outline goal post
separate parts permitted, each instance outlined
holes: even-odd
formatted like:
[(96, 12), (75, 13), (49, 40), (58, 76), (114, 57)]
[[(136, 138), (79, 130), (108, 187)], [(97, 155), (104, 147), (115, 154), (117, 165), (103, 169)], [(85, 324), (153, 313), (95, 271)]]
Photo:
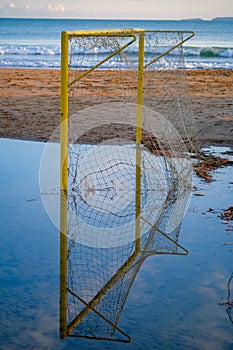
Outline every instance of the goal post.
[[(130, 289), (138, 271), (146, 257), (153, 254), (174, 254), (185, 255), (189, 252), (179, 244), (179, 230), (183, 215), (186, 209), (191, 188), (191, 172), (189, 151), (193, 148), (193, 136), (195, 132), (191, 123), (192, 118), (186, 89), (183, 85), (184, 60), (182, 45), (195, 34), (190, 31), (171, 31), (149, 30), (129, 28), (125, 29), (90, 30), (62, 32), (61, 37), (60, 139), (60, 337), (75, 336), (114, 340), (114, 331), (118, 333), (129, 341), (129, 337), (118, 326), (119, 318)], [(102, 335), (98, 321), (104, 328)]]
[(67, 255), (67, 231), (68, 227), (67, 222), (68, 213), (67, 215), (68, 191), (68, 40), (67, 33), (63, 31), (61, 41), (61, 70), (60, 113), (60, 310), (59, 314), (60, 320), (60, 336), (62, 340), (66, 337), (67, 329)]

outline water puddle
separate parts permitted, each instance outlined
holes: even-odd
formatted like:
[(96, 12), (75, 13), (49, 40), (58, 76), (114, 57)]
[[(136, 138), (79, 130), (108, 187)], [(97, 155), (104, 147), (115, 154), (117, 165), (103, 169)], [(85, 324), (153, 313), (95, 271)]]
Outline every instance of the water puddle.
[[(101, 248), (94, 245), (83, 248), (82, 242), (78, 242), (72, 260), (79, 267), (81, 263), (88, 268), (88, 276), (93, 279), (95, 285), (99, 285), (102, 292), (99, 297), (102, 301), (93, 301), (90, 310), (84, 302), (93, 300), (93, 286), (81, 279), (83, 293), (77, 297), (80, 303), (74, 302), (77, 296), (68, 296), (68, 306), (71, 319), (75, 319), (82, 309), (86, 310), (86, 316), (82, 322), (81, 335), (90, 337), (91, 333), (99, 341), (73, 337), (59, 338), (59, 303), (60, 295), (59, 266), (60, 262), (59, 249), (59, 230), (51, 221), (43, 205), (40, 193), (39, 180), (40, 163), (45, 143), (0, 139), (1, 165), (0, 197), (1, 239), (1, 251), (0, 294), (3, 302), (0, 313), (1, 320), (0, 345), (1, 350), (40, 349), (96, 349), (180, 349), (233, 349), (232, 298), (232, 288), (229, 295), (229, 281), (232, 275), (233, 239), (232, 221), (226, 222), (220, 215), (232, 205), (233, 191), (233, 166), (221, 167), (212, 172), (213, 180), (209, 183), (194, 175), (193, 180), (194, 187), (186, 214), (176, 232), (177, 236), (171, 241), (161, 234), (151, 237), (146, 232), (141, 242), (145, 250), (168, 241), (167, 245), (174, 253), (165, 255), (160, 249), (151, 254), (132, 254), (131, 242), (125, 242), (123, 246), (131, 249), (125, 253), (130, 257), (120, 272), (112, 265), (112, 279), (106, 274), (96, 275), (97, 265), (104, 262), (110, 263), (112, 257), (120, 248), (114, 246)], [(203, 152), (233, 159), (232, 149), (220, 147), (210, 147)], [(119, 340), (131, 340), (128, 344), (100, 340), (114, 331)], [(188, 250), (188, 255), (174, 254), (181, 248), (177, 244)], [(130, 198), (128, 193), (124, 202), (130, 211)], [(87, 199), (87, 204), (95, 201), (93, 197)], [(69, 265), (69, 274), (74, 266)], [(93, 255), (97, 249), (100, 255)], [(150, 233), (157, 229), (153, 226)], [(111, 206), (111, 197), (107, 198)], [(119, 191), (125, 188), (118, 187)]]

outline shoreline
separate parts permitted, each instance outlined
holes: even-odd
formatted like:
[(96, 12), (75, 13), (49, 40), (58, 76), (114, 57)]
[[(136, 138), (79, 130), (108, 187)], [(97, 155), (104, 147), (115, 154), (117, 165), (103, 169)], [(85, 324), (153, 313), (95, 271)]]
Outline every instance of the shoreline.
[[(2, 86), (0, 93), (0, 107), (1, 111), (0, 126), (0, 137), (36, 141), (46, 142), (55, 129), (59, 127), (60, 113), (60, 70), (51, 69), (0, 68), (0, 75)], [(213, 145), (233, 145), (233, 70), (219, 69), (214, 70), (186, 70), (186, 84), (189, 91), (192, 107), (194, 121), (197, 126), (198, 133), (198, 137), (202, 146)], [(116, 71), (108, 71), (103, 74), (103, 70), (100, 77), (97, 73), (97, 78), (88, 85), (88, 89), (82, 89), (82, 95), (79, 96), (83, 108), (93, 105), (92, 94), (94, 93), (101, 96), (101, 101), (104, 102), (122, 92), (117, 85), (120, 73)], [(132, 86), (132, 82), (129, 73), (127, 73), (126, 92), (130, 95), (130, 91), (135, 92), (135, 86)], [(155, 71), (155, 77), (156, 87), (160, 86), (160, 71)], [(162, 98), (162, 93), (158, 88), (157, 95)], [(113, 76), (115, 85), (111, 85), (111, 80)], [(110, 90), (102, 88), (106, 86), (111, 86)]]

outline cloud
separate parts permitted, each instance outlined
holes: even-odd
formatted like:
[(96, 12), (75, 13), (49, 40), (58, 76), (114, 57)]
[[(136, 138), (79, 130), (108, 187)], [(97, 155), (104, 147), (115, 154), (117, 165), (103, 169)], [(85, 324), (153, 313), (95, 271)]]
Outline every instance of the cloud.
[(64, 12), (65, 10), (65, 9), (64, 5), (60, 4), (56, 6), (51, 5), (47, 5), (47, 8), (49, 12)]
[(12, 9), (16, 8), (16, 5), (14, 3), (10, 3), (9, 6), (9, 8), (13, 8)]
[(53, 5), (51, 4), (47, 4), (46, 6), (40, 7), (35, 7), (28, 5), (30, 4), (22, 5), (16, 5), (16, 3), (12, 2), (11, 2), (1, 8), (0, 9), (1, 17), (51, 17), (55, 17), (65, 13), (65, 6), (62, 4)]

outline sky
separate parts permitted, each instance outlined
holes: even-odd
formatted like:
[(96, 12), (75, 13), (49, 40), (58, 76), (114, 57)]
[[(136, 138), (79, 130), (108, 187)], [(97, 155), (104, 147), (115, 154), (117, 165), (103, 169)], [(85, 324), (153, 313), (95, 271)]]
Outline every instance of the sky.
[(131, 19), (170, 19), (197, 18), (210, 19), (216, 17), (233, 17), (233, 0), (90, 0), (86, 1), (80, 0), (16, 0), (12, 1), (0, 0), (0, 17), (41, 18), (108, 18)]

